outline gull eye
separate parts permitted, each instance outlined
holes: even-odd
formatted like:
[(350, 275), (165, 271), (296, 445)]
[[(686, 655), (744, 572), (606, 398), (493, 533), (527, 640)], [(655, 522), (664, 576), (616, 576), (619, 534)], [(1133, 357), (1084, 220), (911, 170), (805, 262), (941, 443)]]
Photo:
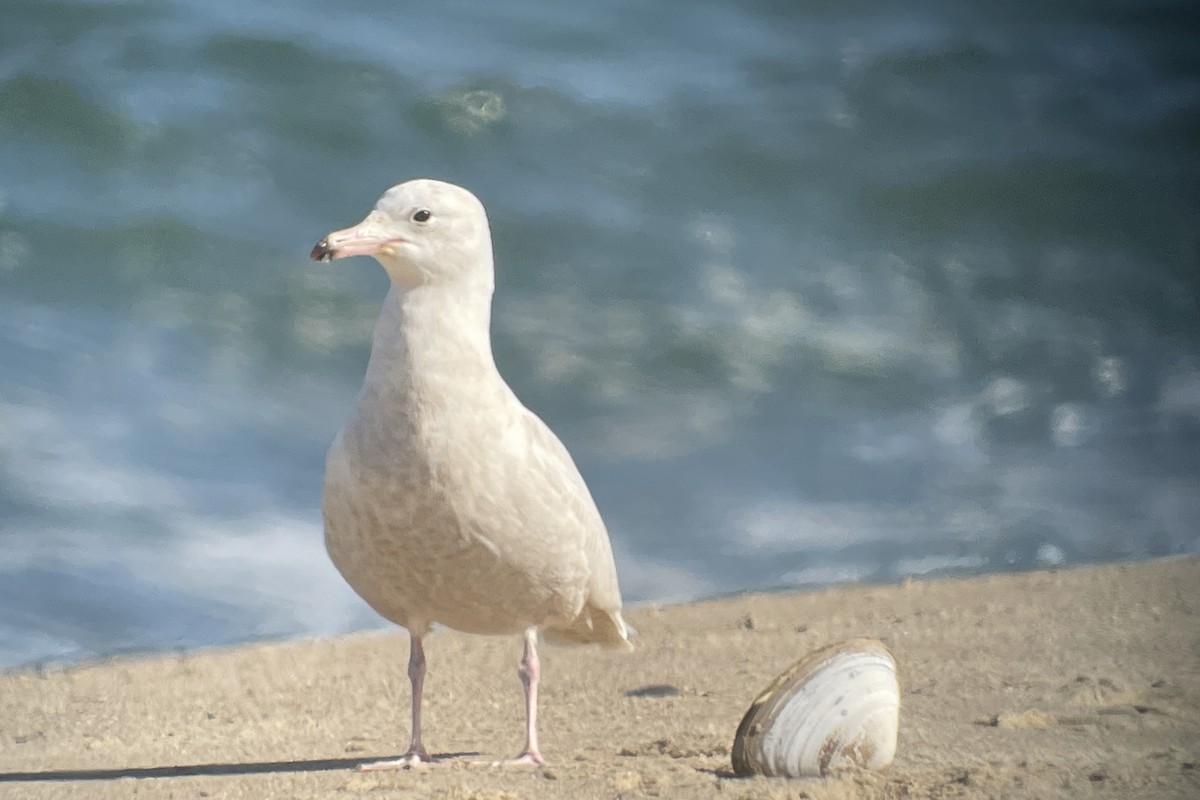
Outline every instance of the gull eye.
[(419, 223), (423, 223), (428, 221), (431, 218), (432, 214), (428, 209), (420, 209), (412, 214), (412, 220)]

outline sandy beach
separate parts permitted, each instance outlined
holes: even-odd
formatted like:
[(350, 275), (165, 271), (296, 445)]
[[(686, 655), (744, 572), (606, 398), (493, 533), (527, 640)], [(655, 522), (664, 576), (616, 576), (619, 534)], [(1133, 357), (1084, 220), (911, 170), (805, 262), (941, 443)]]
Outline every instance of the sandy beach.
[[(785, 595), (751, 595), (671, 607), (635, 607), (628, 616), (640, 633), (634, 654), (544, 647), (541, 728), (546, 768), (502, 769), (480, 764), (515, 753), (521, 745), (521, 691), (514, 671), (521, 643), (439, 631), (427, 641), (430, 671), (426, 687), (426, 742), (448, 761), (425, 771), (360, 774), (353, 767), (362, 761), (397, 755), (407, 743), (406, 635), (401, 631), (140, 658), (0, 674), (0, 797), (305, 798), (349, 796), (497, 800), (516, 798), (895, 798), (1200, 797), (1200, 559), (1180, 559), (1043, 572), (841, 588)], [(729, 753), (734, 730), (752, 699), (775, 675), (818, 646), (857, 636), (879, 637), (897, 656), (903, 696), (899, 752), (894, 765), (882, 771), (800, 781), (732, 777)]]

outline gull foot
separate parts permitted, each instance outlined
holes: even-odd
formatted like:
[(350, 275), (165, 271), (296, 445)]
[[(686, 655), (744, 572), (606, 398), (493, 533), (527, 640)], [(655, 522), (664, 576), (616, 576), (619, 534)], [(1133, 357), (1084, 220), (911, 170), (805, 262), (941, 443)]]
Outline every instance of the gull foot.
[(515, 757), (494, 763), (491, 766), (504, 767), (540, 766), (545, 764), (545, 760), (541, 754), (535, 750), (524, 752)]
[(408, 752), (396, 759), (363, 763), (358, 766), (358, 771), (365, 772), (391, 771), (417, 769), (427, 769), (438, 762), (423, 749)]

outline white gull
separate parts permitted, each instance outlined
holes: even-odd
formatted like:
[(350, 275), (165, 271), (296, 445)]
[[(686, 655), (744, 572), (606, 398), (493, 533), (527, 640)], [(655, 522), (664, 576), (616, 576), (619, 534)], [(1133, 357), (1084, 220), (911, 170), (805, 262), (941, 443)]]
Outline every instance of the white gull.
[(311, 258), (323, 261), (370, 254), (386, 269), (391, 285), (375, 328), (365, 380), (353, 411), (327, 455), (323, 508), (327, 549), (336, 567), (358, 594), (382, 616), (408, 629), (411, 639), (408, 672), (412, 687), (412, 739), (406, 754), (395, 760), (364, 765), (364, 769), (400, 768), (433, 761), (421, 740), (421, 698), (425, 664), (422, 642), (434, 622), (472, 634), (524, 634), (524, 652), (518, 670), (526, 698), (526, 742), (513, 763), (544, 763), (537, 739), (538, 630), (550, 640), (629, 648), (613, 556), (604, 523), (568, 451), (544, 422), (523, 406), (495, 368), (489, 329), (494, 277), (490, 232), (484, 207), (470, 191), (448, 183), (421, 178), (391, 187), (361, 224), (326, 235), (313, 249)]

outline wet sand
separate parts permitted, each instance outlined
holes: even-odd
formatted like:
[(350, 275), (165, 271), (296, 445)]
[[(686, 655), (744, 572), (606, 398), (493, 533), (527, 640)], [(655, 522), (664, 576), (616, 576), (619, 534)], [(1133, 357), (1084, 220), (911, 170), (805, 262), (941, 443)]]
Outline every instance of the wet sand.
[[(1178, 559), (1056, 571), (734, 598), (676, 606), (634, 608), (627, 616), (640, 633), (634, 654), (544, 647), (540, 723), (546, 768), (502, 769), (480, 764), (514, 754), (521, 746), (522, 694), (515, 674), (520, 639), (483, 639), (440, 630), (427, 641), (426, 744), (449, 760), (425, 771), (359, 774), (354, 764), (403, 752), (408, 732), (407, 638), (401, 631), (142, 658), (0, 675), (0, 798), (266, 798), (348, 797), (507, 800), (514, 798), (748, 798), (1200, 798), (1200, 559)], [(877, 637), (889, 645), (898, 660), (903, 697), (898, 757), (887, 770), (808, 780), (742, 779), (729, 774), (733, 730), (755, 695), (790, 663), (819, 646), (857, 636)]]

